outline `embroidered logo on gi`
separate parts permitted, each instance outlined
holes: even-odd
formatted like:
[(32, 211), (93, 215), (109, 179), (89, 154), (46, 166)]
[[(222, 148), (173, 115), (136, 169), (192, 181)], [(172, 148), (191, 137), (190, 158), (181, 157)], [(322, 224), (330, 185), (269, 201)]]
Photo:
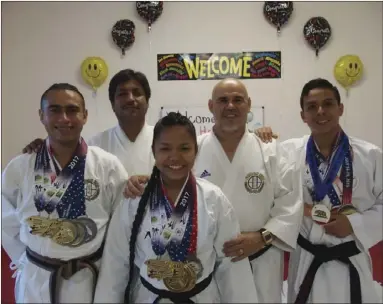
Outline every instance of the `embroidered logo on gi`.
[(246, 190), (250, 193), (258, 193), (262, 191), (265, 181), (265, 177), (260, 173), (256, 172), (252, 172), (248, 174), (247, 174), (245, 178), (245, 183), (244, 183)]
[(100, 188), (99, 183), (97, 180), (91, 179), (86, 179), (84, 180), (85, 190), (85, 196), (86, 200), (90, 201), (94, 200), (99, 196), (100, 192)]
[(206, 170), (204, 170), (200, 176), (200, 178), (204, 178), (212, 175)]

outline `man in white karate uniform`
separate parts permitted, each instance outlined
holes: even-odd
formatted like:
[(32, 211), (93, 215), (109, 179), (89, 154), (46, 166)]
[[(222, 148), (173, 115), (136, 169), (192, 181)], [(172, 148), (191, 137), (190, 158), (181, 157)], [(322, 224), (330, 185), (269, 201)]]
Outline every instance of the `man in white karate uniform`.
[(9, 256), (17, 272), (15, 294), (16, 303), (92, 303), (99, 262), (102, 255), (104, 238), (108, 223), (113, 211), (122, 200), (122, 193), (128, 174), (117, 157), (97, 147), (88, 146), (81, 136), (81, 131), (87, 119), (87, 112), (82, 94), (71, 84), (54, 84), (41, 97), (40, 119), (49, 135), (37, 153), (19, 155), (7, 165), (2, 175), (2, 245)]
[(199, 137), (199, 154), (194, 168), (197, 176), (203, 177), (220, 187), (233, 205), (240, 223), (242, 234), (232, 241), (225, 244), (224, 251), (227, 256), (232, 256), (235, 261), (248, 257), (252, 266), (255, 285), (260, 303), (280, 303), (283, 279), (283, 251), (292, 251), (295, 247), (302, 216), (302, 208), (301, 191), (299, 185), (299, 173), (294, 163), (288, 163), (275, 140), (269, 144), (264, 144), (253, 134), (247, 131), (247, 115), (251, 107), (251, 102), (244, 84), (237, 80), (231, 79), (226, 79), (215, 85), (209, 105), (209, 109), (214, 114), (215, 124), (212, 131)]
[[(145, 118), (149, 104), (149, 100), (151, 96), (151, 91), (150, 86), (146, 77), (143, 73), (129, 69), (125, 69), (114, 75), (109, 84), (109, 98), (114, 112), (118, 121), (117, 125), (109, 129), (99, 133), (87, 140), (87, 143), (92, 146), (97, 146), (114, 155), (121, 161), (129, 175), (144, 174), (150, 174), (154, 165), (154, 161), (151, 149), (153, 134), (153, 126), (149, 126), (146, 122)], [(23, 152), (28, 152), (37, 151), (42, 143), (42, 139), (36, 139), (23, 149)]]
[[(198, 141), (199, 148), (198, 155), (194, 168), (195, 175), (206, 179), (220, 187), (233, 205), (239, 221), (242, 234), (232, 241), (225, 243), (224, 253), (235, 261), (250, 257), (258, 299), (262, 303), (281, 303), (281, 298), (283, 275), (283, 250), (292, 251), (295, 247), (303, 212), (298, 168), (293, 164), (287, 162), (275, 141), (269, 144), (264, 144), (255, 136), (247, 131), (246, 123), (251, 104), (246, 88), (240, 81), (233, 79), (225, 79), (217, 84), (212, 93), (212, 97), (209, 103), (209, 109), (214, 114), (215, 124), (212, 132), (199, 136)], [(128, 183), (127, 195), (131, 196), (140, 195), (144, 189), (138, 184), (146, 181), (146, 177), (131, 177)]]
[(146, 76), (142, 73), (129, 69), (125, 69), (114, 75), (109, 84), (109, 98), (114, 112), (118, 121), (118, 125), (96, 135), (89, 140), (89, 145), (97, 146), (112, 154), (116, 155), (130, 175), (141, 174), (150, 174), (154, 165), (154, 161), (151, 149), (153, 134), (153, 126), (149, 126), (146, 122), (145, 118), (149, 104), (149, 100), (151, 96), (151, 90)]
[[(344, 108), (337, 88), (325, 79), (313, 79), (303, 87), (300, 103), (302, 120), (311, 128), (311, 136), (287, 140), (282, 144), (290, 156), (291, 161), (299, 163), (301, 168), (305, 206), (305, 215), (301, 228), (296, 251), (291, 254), (288, 279), (288, 302), (300, 304), (307, 303), (381, 303), (381, 297), (374, 286), (369, 249), (382, 240), (383, 236), (382, 217), (383, 208), (382, 187), (382, 149), (370, 143), (346, 135), (339, 124), (339, 120)], [(263, 140), (270, 138), (272, 132), (270, 128), (258, 131)]]

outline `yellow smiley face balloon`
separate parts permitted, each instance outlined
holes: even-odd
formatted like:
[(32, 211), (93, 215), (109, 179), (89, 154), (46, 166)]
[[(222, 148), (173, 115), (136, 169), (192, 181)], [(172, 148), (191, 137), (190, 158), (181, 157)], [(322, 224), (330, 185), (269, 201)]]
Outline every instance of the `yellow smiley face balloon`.
[(108, 75), (108, 67), (106, 63), (102, 58), (98, 57), (87, 57), (82, 63), (81, 67), (81, 71), (82, 77), (86, 83), (87, 83), (92, 86), (93, 89), (95, 90), (101, 86), (105, 81)]
[(362, 62), (357, 55), (346, 55), (339, 58), (334, 67), (334, 75), (336, 79), (343, 87), (347, 89), (361, 79), (363, 72), (364, 67)]

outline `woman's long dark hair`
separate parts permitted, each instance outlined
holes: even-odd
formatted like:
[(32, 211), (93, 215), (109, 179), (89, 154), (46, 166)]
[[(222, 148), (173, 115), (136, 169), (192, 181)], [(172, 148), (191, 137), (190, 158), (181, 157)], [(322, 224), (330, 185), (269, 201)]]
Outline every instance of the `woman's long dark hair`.
[[(154, 191), (160, 177), (160, 170), (154, 165), (151, 176), (140, 200), (138, 206), (132, 228), (129, 246), (129, 254), (130, 252), (129, 261), (129, 280), (125, 291), (124, 302), (126, 304), (130, 303), (130, 291), (134, 272), (135, 250), (138, 233), (145, 214), (147, 205), (150, 199), (151, 195), (156, 195)], [(197, 139), (195, 127), (187, 117), (180, 114), (180, 113), (171, 112), (158, 121), (154, 128), (153, 135), (152, 150), (154, 155), (154, 149), (155, 141), (157, 140), (164, 129), (175, 126), (184, 126), (193, 138), (195, 142), (196, 151), (197, 153)]]

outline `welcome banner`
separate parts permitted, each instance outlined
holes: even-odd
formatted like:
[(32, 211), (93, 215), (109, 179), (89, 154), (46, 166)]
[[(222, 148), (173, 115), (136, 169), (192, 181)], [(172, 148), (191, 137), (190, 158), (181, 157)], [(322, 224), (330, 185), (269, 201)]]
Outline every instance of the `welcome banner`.
[[(160, 118), (167, 115), (170, 112), (178, 112), (187, 117), (194, 125), (198, 136), (199, 135), (210, 132), (215, 123), (214, 118), (212, 114), (209, 110), (207, 105), (202, 106), (188, 106), (184, 107), (170, 106), (165, 106), (161, 107), (160, 114)], [(247, 116), (247, 124), (248, 130), (252, 132), (256, 129), (264, 126), (264, 106), (253, 106)]]
[(281, 78), (281, 52), (251, 52), (229, 53), (172, 54), (158, 54), (157, 59), (158, 81), (175, 80), (211, 80), (228, 78), (249, 79), (265, 79), (263, 78), (277, 79)]

